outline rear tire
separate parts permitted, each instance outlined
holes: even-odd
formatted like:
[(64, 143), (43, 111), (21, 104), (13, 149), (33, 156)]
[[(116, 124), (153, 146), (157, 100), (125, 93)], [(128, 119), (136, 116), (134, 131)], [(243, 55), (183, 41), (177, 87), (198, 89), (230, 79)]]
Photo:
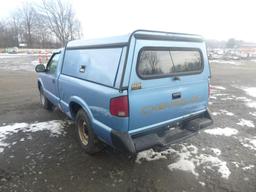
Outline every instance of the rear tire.
[(39, 89), (40, 95), (40, 102), (42, 107), (47, 110), (51, 110), (53, 106), (53, 104), (45, 97), (44, 92), (42, 88)]
[(93, 132), (89, 119), (84, 110), (80, 109), (77, 113), (76, 115), (75, 124), (77, 138), (81, 146), (84, 150), (87, 153), (92, 155), (102, 150), (103, 146), (101, 142), (98, 140)]

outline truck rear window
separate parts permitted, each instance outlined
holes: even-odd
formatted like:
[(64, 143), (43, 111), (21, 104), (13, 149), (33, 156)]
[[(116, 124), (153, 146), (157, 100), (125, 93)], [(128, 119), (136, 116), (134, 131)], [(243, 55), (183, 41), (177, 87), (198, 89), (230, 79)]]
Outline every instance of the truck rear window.
[(200, 73), (203, 68), (203, 62), (202, 55), (199, 49), (183, 48), (143, 48), (139, 54), (137, 68), (137, 72), (139, 76), (143, 79), (152, 78), (158, 78), (175, 75), (182, 75)]

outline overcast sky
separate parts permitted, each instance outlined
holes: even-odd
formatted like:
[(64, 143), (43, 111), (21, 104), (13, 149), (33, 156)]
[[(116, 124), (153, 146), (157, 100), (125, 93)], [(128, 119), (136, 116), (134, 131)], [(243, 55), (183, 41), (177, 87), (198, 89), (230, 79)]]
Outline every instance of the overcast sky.
[[(147, 29), (200, 34), (209, 39), (213, 39), (224, 40), (232, 37), (243, 40), (256, 42), (256, 0), (169, 0), (70, 0), (72, 3), (77, 14), (78, 19), (81, 21), (85, 38), (94, 38), (122, 34), (126, 34), (136, 29)], [(9, 0), (2, 2), (0, 8), (0, 18), (6, 17), (17, 8), (21, 6), (23, 2), (28, 0)], [(29, 0), (32, 2), (38, 2), (41, 0)]]

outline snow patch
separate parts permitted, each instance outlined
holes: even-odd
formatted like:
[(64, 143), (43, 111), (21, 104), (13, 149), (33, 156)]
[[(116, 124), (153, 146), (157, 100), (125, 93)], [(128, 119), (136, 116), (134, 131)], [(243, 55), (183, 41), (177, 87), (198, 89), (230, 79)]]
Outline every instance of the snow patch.
[(44, 122), (34, 123), (30, 124), (28, 129), (24, 132), (34, 132), (43, 131), (45, 130), (50, 131), (50, 136), (55, 137), (57, 137), (61, 135), (65, 135), (66, 133), (63, 128), (64, 122), (59, 120), (54, 120), (52, 121)]
[(220, 110), (221, 113), (228, 116), (234, 116), (234, 113), (230, 112), (226, 110)]
[(254, 165), (248, 165), (248, 166), (241, 168), (244, 170), (249, 170), (255, 167)]
[(240, 139), (240, 143), (245, 147), (252, 150), (256, 150), (256, 137), (252, 137), (254, 138), (248, 138)]
[(227, 168), (227, 163), (225, 161), (221, 161), (218, 157), (216, 157), (209, 155), (205, 154), (201, 154), (198, 159), (201, 160), (200, 164), (207, 164), (205, 165), (209, 164), (212, 166), (210, 167), (215, 167), (217, 168), (219, 173), (221, 174), (222, 178), (228, 179), (231, 173), (228, 167)]
[(213, 151), (215, 155), (220, 156), (221, 154), (221, 150), (217, 148), (211, 148), (212, 152)]
[[(233, 87), (241, 89), (246, 92), (246, 94), (252, 97), (256, 97), (256, 87), (243, 87), (235, 86)], [(245, 102), (246, 102), (246, 105), (251, 108), (256, 108), (256, 101), (254, 101), (245, 97), (237, 97), (239, 98)]]
[(245, 126), (249, 127), (254, 128), (255, 126), (253, 122), (253, 121), (242, 119), (241, 118), (239, 123), (236, 123), (241, 126)]
[(235, 99), (239, 101), (247, 102), (251, 102), (253, 100), (246, 98), (248, 97), (236, 97)]
[(222, 101), (233, 100), (233, 97), (227, 97), (225, 98), (221, 98)]
[(256, 117), (256, 112), (249, 112), (249, 114), (255, 117)]
[(21, 138), (20, 140), (21, 142), (25, 141), (25, 138)]
[(256, 102), (248, 102), (246, 105), (251, 108), (256, 108)]
[[(228, 179), (231, 173), (227, 166), (227, 164), (225, 161), (221, 161), (218, 157), (215, 157), (211, 155), (205, 154), (198, 154), (197, 152), (193, 151), (190, 152), (184, 145), (181, 153), (179, 154), (180, 158), (178, 161), (172, 164), (168, 165), (168, 168), (171, 170), (176, 169), (190, 172), (196, 176), (200, 175), (195, 171), (196, 166), (203, 166), (205, 170), (206, 169), (213, 169), (214, 167), (217, 168), (218, 172), (221, 174), (222, 178)], [(194, 152), (195, 156), (193, 158), (192, 156), (193, 152)]]
[(200, 181), (199, 180), (199, 184), (204, 187), (206, 184), (204, 182)]
[(217, 115), (221, 115), (234, 116), (234, 113), (230, 112), (226, 110), (218, 110), (221, 112), (212, 112), (212, 115), (217, 116)]
[(245, 94), (248, 94), (249, 96), (256, 97), (256, 87), (248, 87), (250, 88), (246, 88), (242, 89), (247, 93)]
[(218, 112), (212, 112), (211, 114), (214, 116), (220, 115), (220, 113)]
[(1, 53), (0, 55), (0, 59), (13, 58), (19, 57), (19, 55), (13, 54), (7, 54)]
[(168, 167), (172, 172), (174, 169), (178, 169), (179, 170), (191, 172), (193, 174), (198, 177), (199, 175), (195, 170), (196, 166), (195, 168), (195, 163), (193, 161), (181, 158), (178, 162), (168, 165)]
[(226, 90), (226, 88), (222, 86), (215, 86), (211, 85), (210, 88), (222, 90)]
[(192, 154), (196, 154), (198, 153), (198, 149), (193, 145), (185, 146), (186, 145), (181, 145), (182, 147), (181, 151), (176, 151), (176, 152), (179, 156), (179, 160), (176, 162), (168, 165), (168, 167), (172, 172), (175, 169), (191, 172), (193, 174), (197, 177), (200, 175), (195, 171), (196, 166), (195, 163), (192, 158)]
[(237, 65), (241, 65), (241, 63), (238, 63), (233, 61), (219, 60), (212, 60), (209, 62), (213, 63), (217, 63), (226, 64)]
[(217, 97), (222, 96), (228, 96), (228, 94), (219, 93), (217, 93), (215, 94), (213, 95)]
[[(50, 136), (54, 137), (58, 137), (59, 135), (63, 135), (66, 133), (63, 128), (63, 121), (55, 120), (52, 121), (36, 123), (30, 123), (32, 124), (26, 123), (17, 123), (9, 125), (1, 126), (0, 129), (0, 148), (1, 146), (0, 152), (3, 152), (4, 147), (7, 147), (9, 144), (4, 141), (11, 135), (20, 132), (20, 131), (25, 133), (29, 132), (32, 133), (30, 132), (46, 131), (44, 130), (50, 131)], [(21, 142), (25, 140), (25, 138), (21, 138), (20, 140)]]
[(0, 141), (0, 147), (5, 147), (9, 145), (5, 143)]
[[(149, 161), (161, 159), (167, 159), (168, 154), (169, 155), (174, 154), (178, 156), (177, 161), (168, 165), (169, 171), (178, 170), (189, 172), (196, 176), (198, 178), (199, 174), (196, 170), (197, 167), (203, 168), (203, 170), (207, 169), (214, 170), (215, 167), (219, 173), (220, 173), (222, 178), (228, 179), (231, 173), (227, 166), (226, 162), (221, 160), (217, 157), (207, 154), (200, 154), (198, 153), (198, 149), (196, 146), (192, 145), (180, 144), (181, 149), (177, 150), (170, 148), (164, 151), (160, 152), (156, 152), (151, 149), (151, 150), (144, 151), (139, 153), (136, 160), (137, 163), (141, 163), (143, 159), (144, 160)], [(215, 153), (219, 154), (222, 152), (218, 149), (214, 148)]]
[(236, 168), (239, 168), (240, 163), (238, 162), (232, 162), (232, 164), (234, 164)]
[(143, 152), (138, 153), (136, 160), (136, 162), (140, 164), (142, 159), (146, 160), (147, 161), (152, 161), (162, 159), (167, 159), (165, 155), (158, 152), (156, 152), (152, 149), (148, 149), (150, 150), (141, 151)]
[(236, 135), (238, 132), (239, 131), (233, 128), (225, 127), (226, 128), (221, 128), (217, 127), (219, 128), (208, 129), (204, 131), (205, 133), (213, 135), (229, 136)]

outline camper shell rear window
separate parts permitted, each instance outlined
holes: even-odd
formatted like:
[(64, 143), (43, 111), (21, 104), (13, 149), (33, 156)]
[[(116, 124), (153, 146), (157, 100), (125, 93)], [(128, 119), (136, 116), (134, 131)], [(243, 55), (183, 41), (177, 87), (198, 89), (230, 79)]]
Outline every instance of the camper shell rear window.
[(177, 48), (149, 47), (145, 47), (140, 50), (138, 57), (136, 70), (138, 75), (141, 79), (147, 79), (160, 78), (179, 75), (184, 75), (197, 74), (203, 72), (203, 58), (201, 50), (197, 48)]

